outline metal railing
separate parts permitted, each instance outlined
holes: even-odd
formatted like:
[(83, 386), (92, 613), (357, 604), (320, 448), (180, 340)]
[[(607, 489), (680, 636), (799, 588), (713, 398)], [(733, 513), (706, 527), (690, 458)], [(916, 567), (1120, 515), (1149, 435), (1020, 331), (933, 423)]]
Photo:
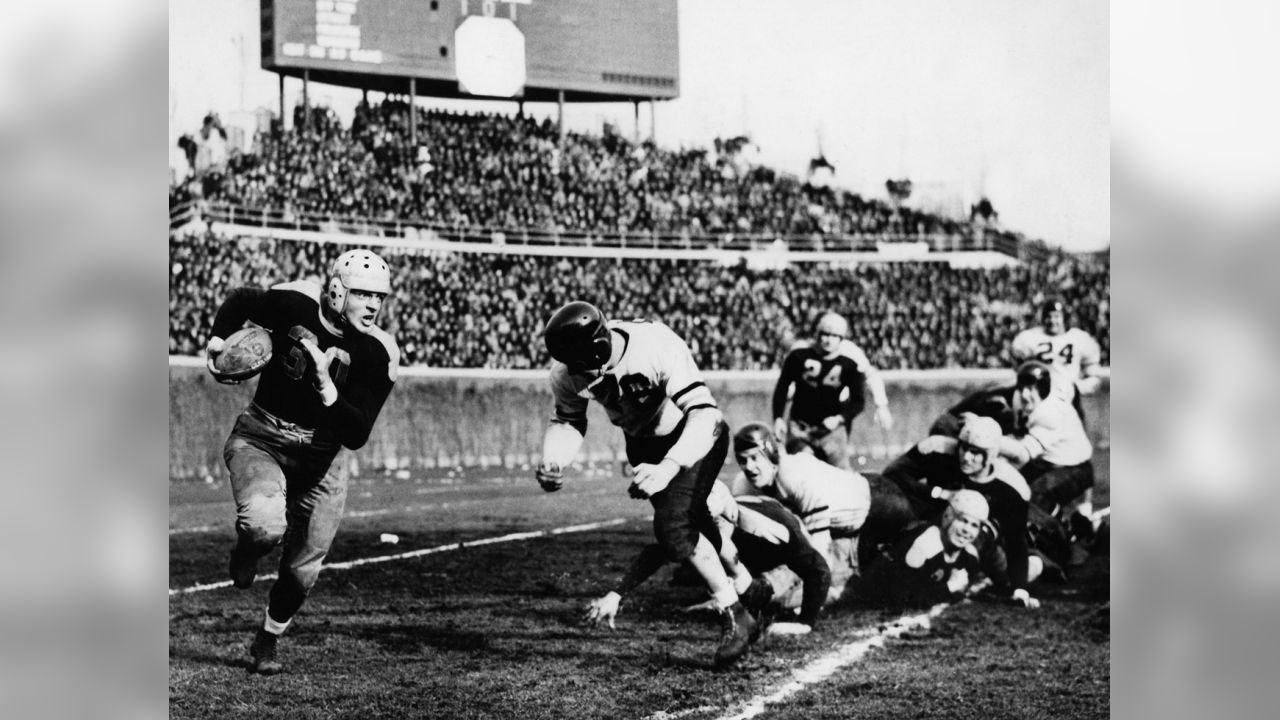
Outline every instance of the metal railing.
[(170, 210), (170, 229), (186, 223), (197, 213), (210, 222), (275, 229), (412, 240), (425, 239), (526, 246), (671, 250), (767, 251), (782, 246), (792, 253), (874, 252), (882, 245), (924, 244), (932, 252), (994, 251), (1015, 258), (1020, 257), (1022, 243), (1008, 235), (981, 232), (921, 234), (816, 234), (798, 235), (727, 232), (701, 234), (617, 231), (603, 232), (564, 231), (530, 228), (510, 228), (426, 222), (400, 219), (388, 220), (359, 216), (287, 211), (279, 208), (257, 208), (221, 203), (185, 203)]

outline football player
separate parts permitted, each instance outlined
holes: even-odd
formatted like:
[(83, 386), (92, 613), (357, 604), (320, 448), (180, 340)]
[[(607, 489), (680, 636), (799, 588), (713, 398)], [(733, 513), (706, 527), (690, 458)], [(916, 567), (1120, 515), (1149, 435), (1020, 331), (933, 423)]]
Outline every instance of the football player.
[(731, 485), (734, 496), (762, 495), (776, 499), (801, 519), (812, 538), (812, 543), (827, 559), (832, 575), (829, 599), (834, 600), (841, 595), (847, 582), (858, 570), (858, 538), (871, 510), (871, 492), (867, 479), (859, 473), (833, 466), (808, 453), (787, 454), (781, 451), (770, 428), (762, 423), (751, 423), (740, 428), (733, 436), (733, 448), (736, 460), (741, 469)]
[(1087, 536), (1092, 526), (1087, 520), (1092, 513), (1091, 493), (1095, 478), (1091, 460), (1093, 448), (1079, 416), (1067, 402), (1052, 392), (1052, 373), (1048, 366), (1031, 360), (1019, 367), (1012, 406), (1015, 424), (1013, 436), (1016, 442), (1002, 444), (1002, 452), (1021, 472), (1031, 485), (1033, 503), (1047, 512), (1061, 515), (1076, 532)]
[[(777, 501), (764, 497), (733, 498), (725, 484), (716, 482), (708, 499), (709, 508), (721, 529), (721, 542), (734, 549), (755, 579), (743, 596), (744, 603), (763, 614), (774, 601), (784, 608), (799, 611), (795, 621), (774, 623), (769, 630), (770, 634), (802, 635), (810, 632), (815, 625), (829, 589), (830, 573), (826, 560), (811, 544), (808, 534), (798, 519)], [(584, 618), (586, 622), (596, 625), (607, 623), (612, 629), (622, 598), (656, 572), (668, 560), (660, 545), (652, 544), (642, 550), (615, 589), (590, 603)], [(801, 591), (798, 604), (793, 591), (798, 583)]]
[[(851, 469), (849, 438), (853, 419), (862, 412), (865, 402), (865, 391), (869, 389), (874, 401), (876, 422), (883, 428), (890, 428), (893, 422), (883, 380), (862, 349), (849, 339), (849, 324), (843, 316), (829, 311), (815, 324), (816, 343), (801, 341), (786, 354), (772, 398), (775, 437), (781, 439), (788, 452), (795, 452), (801, 443), (809, 445), (818, 457), (840, 468)], [(785, 412), (789, 396), (791, 401), (789, 415)]]
[(303, 281), (278, 285), (268, 289), (243, 287), (231, 291), (217, 312), (206, 349), (212, 358), (223, 351), (225, 338), (250, 320), (272, 332), (273, 354), (258, 382), (254, 399), (236, 421), (223, 450), (236, 506), (236, 543), (230, 554), (229, 573), (235, 587), (245, 589), (253, 585), (259, 559), (283, 542), (278, 578), (271, 587), (263, 622), (250, 647), (254, 671), (268, 676), (283, 669), (276, 657), (277, 641), (312, 590), (337, 531), (347, 492), (347, 477), (332, 466), (341, 449), (363, 447), (396, 379), (400, 353), (394, 339), (375, 323), (391, 288), (390, 269), (381, 257), (365, 249), (343, 252), (330, 267), (322, 285)]
[(1022, 475), (1001, 456), (1002, 447), (1015, 445), (1013, 438), (1005, 438), (997, 422), (990, 418), (970, 414), (965, 420), (957, 438), (931, 435), (886, 467), (883, 476), (896, 483), (912, 501), (921, 520), (936, 517), (942, 509), (940, 505), (961, 490), (974, 490), (985, 497), (1007, 566), (1000, 574), (1008, 576), (999, 579), (1013, 600), (1028, 608), (1038, 607), (1039, 601), (1030, 596), (1027, 586), (1043, 567), (1038, 559), (1035, 568), (1029, 568), (1028, 523), (1031, 491)]
[(937, 523), (922, 522), (914, 524), (892, 543), (885, 546), (871, 563), (864, 582), (859, 586), (871, 597), (892, 603), (927, 605), (953, 598), (969, 589), (971, 582), (976, 580), (981, 568), (978, 550), (975, 545), (989, 516), (989, 504), (981, 493), (971, 490), (959, 490), (950, 496), (945, 510)]
[(757, 622), (740, 601), (738, 592), (747, 588), (728, 576), (711, 538), (717, 531), (707, 508), (707, 499), (726, 458), (729, 442), (727, 425), (685, 342), (664, 324), (651, 321), (608, 321), (597, 307), (581, 301), (568, 303), (550, 317), (543, 336), (552, 360), (550, 379), (555, 409), (544, 436), (542, 460), (534, 476), (547, 493), (562, 488), (563, 470), (577, 455), (587, 427), (587, 407), (592, 398), (602, 405), (612, 423), (623, 430), (628, 461), (635, 468), (630, 496), (649, 500), (654, 508), (653, 533), (669, 560), (692, 564), (709, 589), (722, 618), (722, 635), (714, 656), (716, 666), (725, 667), (745, 655)]
[(1093, 394), (1101, 385), (1100, 349), (1096, 340), (1082, 329), (1067, 327), (1067, 307), (1061, 299), (1050, 299), (1042, 305), (1040, 312), (1041, 325), (1021, 331), (1012, 341), (1011, 354), (1016, 364), (1035, 360), (1053, 369), (1052, 388), (1054, 394), (1072, 405), (1083, 420), (1084, 415), (1080, 395)]

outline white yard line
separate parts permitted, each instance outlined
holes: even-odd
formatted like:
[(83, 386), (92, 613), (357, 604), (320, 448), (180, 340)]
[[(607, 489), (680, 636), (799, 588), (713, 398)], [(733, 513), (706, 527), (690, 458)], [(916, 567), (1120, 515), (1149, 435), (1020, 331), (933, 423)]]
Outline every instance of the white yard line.
[[(396, 514), (448, 509), (459, 507), (483, 504), (490, 504), (499, 500), (495, 498), (479, 498), (473, 499), (406, 505), (398, 507), (350, 511), (344, 513), (343, 519), (358, 519)], [(225, 525), (206, 525), (187, 528), (169, 528), (168, 536), (195, 534), (226, 531), (231, 533), (234, 529), (233, 523), (229, 522)], [(565, 497), (571, 496), (578, 497), (604, 495), (617, 492), (617, 488), (593, 490), (588, 492), (566, 492)]]
[[(368, 557), (340, 563), (324, 564), (323, 569), (327, 571), (344, 570), (363, 565), (397, 561), (473, 547), (525, 540), (545, 536), (584, 532), (622, 524), (629, 521), (625, 518), (616, 518), (610, 520), (551, 529), (517, 533), (454, 543), (390, 555)], [(203, 584), (181, 588), (169, 588), (169, 596), (207, 591), (233, 586), (230, 580), (213, 583)], [(258, 575), (256, 581), (276, 579), (277, 573)]]
[[(858, 662), (873, 648), (882, 647), (887, 639), (898, 637), (909, 630), (920, 628), (928, 628), (932, 619), (937, 617), (950, 606), (942, 603), (925, 613), (909, 616), (902, 616), (870, 637), (841, 645), (793, 672), (790, 680), (734, 709), (731, 714), (722, 715), (716, 720), (748, 720), (761, 714), (772, 704), (779, 703), (810, 686), (824, 681), (846, 666)], [(874, 631), (874, 628), (865, 628), (861, 632)]]

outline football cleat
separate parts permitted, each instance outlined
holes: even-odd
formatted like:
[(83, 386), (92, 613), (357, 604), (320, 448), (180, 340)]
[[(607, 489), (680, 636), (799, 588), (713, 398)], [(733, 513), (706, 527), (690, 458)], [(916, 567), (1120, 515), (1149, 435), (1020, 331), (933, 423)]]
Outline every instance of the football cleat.
[(277, 645), (279, 637), (263, 629), (259, 629), (250, 647), (250, 653), (253, 659), (253, 671), (262, 675), (272, 675), (280, 673), (283, 668), (276, 658)]
[(252, 586), (256, 576), (258, 556), (251, 546), (246, 548), (242, 547), (245, 543), (237, 542), (231, 551), (229, 565), (229, 574), (234, 586), (239, 589), (246, 589)]
[(752, 636), (757, 630), (757, 623), (750, 613), (740, 601), (722, 611), (722, 632), (720, 641), (715, 653), (715, 667), (722, 668), (729, 666), (745, 655), (748, 651)]

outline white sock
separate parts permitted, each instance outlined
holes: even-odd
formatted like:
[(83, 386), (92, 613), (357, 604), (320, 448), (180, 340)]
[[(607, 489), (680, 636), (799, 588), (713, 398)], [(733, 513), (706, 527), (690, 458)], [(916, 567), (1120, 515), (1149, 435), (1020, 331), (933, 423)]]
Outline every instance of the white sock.
[(694, 554), (690, 559), (691, 563), (705, 581), (718, 609), (725, 609), (738, 602), (738, 595), (734, 588), (734, 583), (725, 572), (720, 558), (708, 540), (700, 535), (695, 546)]
[(270, 633), (278, 636), (285, 632), (291, 621), (291, 619), (282, 622), (274, 620), (270, 615), (269, 609), (264, 611), (264, 620), (263, 629)]

